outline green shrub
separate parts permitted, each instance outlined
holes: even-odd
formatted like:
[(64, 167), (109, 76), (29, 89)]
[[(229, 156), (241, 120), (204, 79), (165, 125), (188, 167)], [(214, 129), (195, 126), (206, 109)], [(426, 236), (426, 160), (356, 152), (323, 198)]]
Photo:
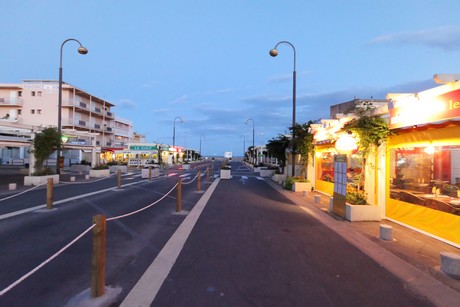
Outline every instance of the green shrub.
[(294, 182), (308, 182), (310, 181), (306, 178), (299, 176), (295, 176), (293, 177), (288, 177), (285, 182), (284, 188), (288, 190), (292, 190), (292, 185), (293, 187)]

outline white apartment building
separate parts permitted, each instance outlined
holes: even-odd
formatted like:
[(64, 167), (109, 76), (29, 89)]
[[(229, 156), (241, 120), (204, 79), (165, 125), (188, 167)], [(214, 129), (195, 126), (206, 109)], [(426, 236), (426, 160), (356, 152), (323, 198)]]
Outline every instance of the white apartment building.
[[(70, 154), (73, 148), (83, 152), (88, 152), (91, 148), (96, 147), (98, 153), (104, 153), (106, 148), (121, 148), (133, 140), (133, 125), (131, 121), (116, 117), (112, 110), (113, 104), (67, 83), (63, 83), (62, 90), (61, 125), (63, 136), (63, 154), (66, 159), (66, 150), (70, 163), (77, 163), (81, 157)], [(30, 139), (24, 138), (25, 130), (31, 134), (47, 127), (56, 127), (58, 123), (58, 93), (59, 85), (58, 81), (46, 80), (26, 80), (18, 84), (0, 84), (0, 154), (10, 160), (15, 159), (25, 158), (23, 148), (30, 146)], [(14, 132), (21, 130), (20, 141), (18, 142)], [(15, 138), (15, 142), (8, 142), (13, 137)], [(5, 158), (1, 163), (6, 164)]]

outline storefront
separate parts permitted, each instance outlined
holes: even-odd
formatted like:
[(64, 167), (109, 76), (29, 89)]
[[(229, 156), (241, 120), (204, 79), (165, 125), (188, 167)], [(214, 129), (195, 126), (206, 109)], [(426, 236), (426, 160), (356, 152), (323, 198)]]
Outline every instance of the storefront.
[(423, 231), (455, 245), (460, 246), (460, 98), (460, 82), (453, 82), (426, 91), (414, 94), (389, 94), (390, 129), (396, 134), (389, 138), (387, 146), (387, 186), (386, 217)]

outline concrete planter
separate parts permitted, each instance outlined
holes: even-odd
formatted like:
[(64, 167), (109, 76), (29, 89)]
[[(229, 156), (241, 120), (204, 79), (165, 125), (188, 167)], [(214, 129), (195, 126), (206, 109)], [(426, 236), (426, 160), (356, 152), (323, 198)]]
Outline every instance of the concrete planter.
[(110, 175), (110, 169), (95, 170), (91, 169), (89, 173), (89, 176), (94, 178), (98, 178), (109, 177)]
[(182, 167), (183, 170), (189, 170), (190, 168), (190, 164), (183, 164)]
[[(151, 169), (151, 176), (152, 178), (157, 177), (160, 175), (160, 170), (158, 169)], [(149, 177), (149, 169), (142, 169), (142, 178), (144, 179), (148, 179)]]
[(220, 172), (220, 178), (223, 179), (231, 179), (231, 170), (221, 169)]
[(274, 174), (272, 177), (272, 179), (273, 181), (279, 183), (277, 184), (281, 184), (284, 181), (286, 181), (286, 174)]
[(57, 173), (56, 175), (36, 176), (25, 176), (24, 179), (24, 185), (27, 186), (36, 186), (44, 184), (46, 184), (49, 177), (53, 179), (53, 184), (58, 184), (59, 182), (59, 176)]
[(274, 171), (275, 170), (261, 169), (260, 172), (260, 177), (271, 177)]
[(380, 221), (381, 219), (380, 207), (375, 205), (352, 205), (347, 203), (346, 206), (346, 217), (345, 215), (346, 220), (351, 221), (349, 222), (360, 221)]
[(292, 191), (296, 192), (300, 192), (305, 191), (310, 192), (312, 186), (310, 182), (294, 182), (292, 187)]
[(118, 173), (116, 172), (121, 171), (123, 173), (127, 173), (128, 167), (125, 165), (111, 165), (113, 166), (109, 166), (109, 171), (113, 173)]

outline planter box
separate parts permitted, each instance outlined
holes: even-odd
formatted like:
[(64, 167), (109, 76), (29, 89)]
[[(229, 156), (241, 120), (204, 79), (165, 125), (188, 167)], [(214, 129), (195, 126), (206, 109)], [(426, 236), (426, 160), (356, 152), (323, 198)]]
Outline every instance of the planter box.
[(52, 178), (53, 180), (53, 184), (58, 184), (59, 182), (59, 176), (57, 173), (56, 175), (36, 176), (25, 176), (24, 179), (24, 185), (27, 186), (36, 186), (47, 183), (48, 178)]
[(95, 178), (109, 177), (110, 175), (110, 169), (96, 170), (91, 169), (89, 173), (89, 176)]
[(190, 168), (190, 164), (183, 164), (182, 167), (183, 170), (189, 170)]
[(381, 219), (380, 207), (375, 205), (352, 205), (347, 203), (346, 206), (346, 217), (345, 215), (346, 220), (351, 221), (349, 222), (360, 221), (380, 221)]
[(109, 171), (113, 173), (117, 173), (119, 170), (123, 173), (127, 173), (128, 168), (127, 167), (126, 165), (111, 165), (113, 166), (109, 166)]
[[(157, 169), (152, 168), (151, 171), (151, 176), (152, 178), (157, 177), (160, 175), (160, 171), (161, 170)], [(149, 169), (142, 169), (142, 178), (144, 179), (149, 178)]]
[(231, 170), (227, 170), (221, 169), (220, 172), (220, 178), (223, 179), (231, 179)]
[(284, 181), (286, 181), (286, 174), (275, 174), (272, 176), (272, 180), (278, 183), (279, 184), (280, 184)]
[(296, 192), (300, 192), (305, 191), (310, 192), (312, 186), (310, 182), (294, 182), (292, 188), (293, 191)]
[(260, 177), (271, 177), (274, 171), (275, 170), (261, 169), (260, 172)]

